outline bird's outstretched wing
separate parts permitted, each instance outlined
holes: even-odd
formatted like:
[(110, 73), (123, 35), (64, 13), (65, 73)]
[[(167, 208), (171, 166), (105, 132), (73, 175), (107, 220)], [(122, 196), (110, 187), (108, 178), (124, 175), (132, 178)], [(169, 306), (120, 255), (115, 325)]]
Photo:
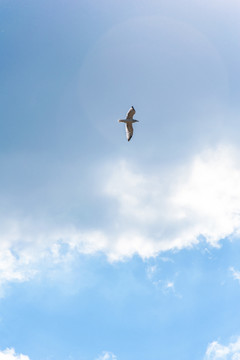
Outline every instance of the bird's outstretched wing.
[(126, 119), (133, 119), (133, 117), (136, 112), (134, 108), (132, 106), (127, 113), (126, 115)]
[(133, 128), (132, 123), (126, 123), (126, 136), (128, 141), (130, 141), (131, 137), (132, 139), (133, 133)]

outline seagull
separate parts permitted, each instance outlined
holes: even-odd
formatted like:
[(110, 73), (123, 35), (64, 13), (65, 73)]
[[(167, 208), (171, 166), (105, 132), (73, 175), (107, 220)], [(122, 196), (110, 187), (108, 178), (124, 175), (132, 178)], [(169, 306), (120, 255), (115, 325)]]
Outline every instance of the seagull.
[(133, 117), (136, 112), (133, 106), (129, 109), (129, 110), (126, 115), (126, 119), (122, 119), (117, 121), (125, 123), (126, 129), (126, 137), (129, 142), (133, 135), (133, 128), (132, 124), (136, 122), (138, 122), (138, 120), (134, 120)]

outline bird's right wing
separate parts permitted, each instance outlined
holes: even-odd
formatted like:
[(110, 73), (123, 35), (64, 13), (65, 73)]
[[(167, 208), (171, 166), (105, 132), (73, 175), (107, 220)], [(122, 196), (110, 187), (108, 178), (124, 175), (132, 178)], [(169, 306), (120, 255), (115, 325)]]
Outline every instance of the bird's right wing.
[(133, 133), (133, 127), (131, 123), (126, 123), (126, 136), (128, 141), (130, 141), (131, 137), (132, 139)]

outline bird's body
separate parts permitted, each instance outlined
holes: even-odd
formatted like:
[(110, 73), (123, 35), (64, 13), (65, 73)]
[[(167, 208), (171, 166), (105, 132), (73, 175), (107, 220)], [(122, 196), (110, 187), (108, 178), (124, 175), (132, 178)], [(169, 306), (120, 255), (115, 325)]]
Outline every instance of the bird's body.
[(133, 106), (129, 109), (129, 110), (126, 115), (126, 119), (119, 120), (119, 122), (121, 122), (125, 123), (126, 135), (128, 142), (132, 138), (133, 134), (133, 128), (132, 124), (136, 122), (138, 122), (138, 120), (134, 120), (133, 117), (136, 112)]

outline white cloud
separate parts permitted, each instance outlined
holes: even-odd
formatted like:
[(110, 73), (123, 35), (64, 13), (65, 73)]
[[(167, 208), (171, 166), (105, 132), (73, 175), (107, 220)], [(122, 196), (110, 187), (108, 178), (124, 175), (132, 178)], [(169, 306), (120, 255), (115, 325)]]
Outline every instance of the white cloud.
[(116, 354), (115, 356), (112, 352), (111, 352), (105, 351), (95, 360), (117, 360)]
[(178, 184), (172, 199), (180, 218), (185, 219), (189, 219), (191, 223), (190, 227), (192, 232), (195, 228), (195, 234), (204, 235), (209, 243), (215, 244), (222, 238), (231, 234), (239, 227), (240, 211), (239, 203), (240, 197), (240, 167), (234, 152), (227, 148), (220, 148), (216, 151), (208, 151), (195, 158), (188, 174), (188, 179)]
[(29, 360), (29, 357), (25, 355), (20, 354), (16, 354), (14, 349), (12, 348), (8, 348), (3, 351), (0, 351), (0, 360)]
[(222, 345), (215, 341), (209, 344), (205, 355), (205, 360), (240, 360), (240, 337), (238, 337), (235, 342), (230, 343), (227, 345)]
[(28, 262), (25, 257), (26, 256), (21, 256), (21, 258), (17, 258), (10, 250), (5, 250), (0, 252), (0, 283), (3, 281), (18, 281), (20, 282), (25, 280), (29, 278), (33, 275), (33, 271), (26, 268), (28, 264)]
[(9, 282), (21, 282), (29, 280), (35, 276), (42, 268), (49, 270), (59, 264), (69, 263), (73, 260), (76, 253), (88, 254), (95, 253), (102, 250), (105, 246), (106, 236), (99, 231), (94, 231), (82, 232), (77, 229), (71, 227), (67, 228), (51, 229), (47, 229), (44, 231), (36, 225), (35, 228), (31, 221), (10, 221), (12, 222), (1, 223), (4, 225), (0, 232), (0, 297), (4, 295), (4, 285)]
[(218, 246), (220, 240), (239, 231), (240, 209), (240, 167), (237, 155), (232, 149), (225, 147), (220, 147), (215, 150), (208, 150), (197, 156), (190, 162), (184, 166), (166, 171), (160, 170), (150, 174), (134, 170), (133, 166), (125, 161), (120, 162), (113, 170), (105, 189), (106, 194), (116, 201), (117, 207), (115, 218), (115, 224), (120, 228), (129, 230), (124, 233), (123, 239), (116, 243), (118, 255), (132, 255), (134, 251), (143, 257), (153, 256), (160, 251), (186, 247), (197, 243), (199, 236), (204, 236), (207, 242), (214, 246)]
[(7, 282), (18, 281), (26, 281), (34, 276), (44, 262), (44, 267), (53, 267), (60, 263), (70, 263), (78, 253), (85, 254), (95, 254), (100, 252), (106, 255), (110, 261), (122, 260), (137, 254), (143, 258), (155, 256), (160, 252), (188, 247), (198, 243), (200, 236), (204, 236), (207, 242), (214, 246), (218, 246), (221, 239), (238, 234), (240, 230), (240, 166), (237, 151), (227, 147), (221, 147), (206, 151), (194, 157), (186, 165), (165, 169), (160, 167), (152, 172), (136, 168), (130, 163), (125, 160), (110, 166), (107, 172), (102, 174), (102, 192), (111, 210), (108, 223), (97, 229), (82, 229), (72, 225), (68, 226), (64, 225), (54, 226), (39, 224), (36, 219), (1, 220), (0, 239), (0, 286)]

